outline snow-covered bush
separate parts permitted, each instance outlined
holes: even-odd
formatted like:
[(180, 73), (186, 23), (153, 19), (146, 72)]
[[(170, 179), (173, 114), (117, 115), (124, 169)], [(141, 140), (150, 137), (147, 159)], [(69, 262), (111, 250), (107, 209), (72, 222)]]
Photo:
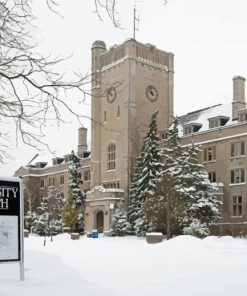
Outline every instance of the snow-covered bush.
[(202, 238), (203, 237), (208, 236), (210, 233), (210, 231), (207, 224), (200, 221), (196, 219), (194, 219), (188, 226), (183, 229), (184, 234), (189, 235), (191, 235)]
[(28, 232), (31, 232), (31, 228), (32, 228), (34, 224), (37, 219), (37, 213), (35, 212), (27, 211), (27, 212), (24, 216), (24, 228), (28, 230), (30, 231)]
[(127, 215), (125, 210), (123, 209), (116, 209), (113, 215), (111, 229), (112, 227), (112, 235), (117, 236), (125, 236), (130, 231), (131, 225), (127, 220)]
[(40, 205), (37, 209), (36, 219), (34, 221), (32, 227), (32, 232), (42, 236), (46, 234), (47, 235), (51, 234), (55, 235), (62, 232), (63, 223), (61, 217), (61, 207), (64, 203), (64, 202), (58, 190), (54, 187), (55, 188), (49, 188), (47, 197), (43, 197)]

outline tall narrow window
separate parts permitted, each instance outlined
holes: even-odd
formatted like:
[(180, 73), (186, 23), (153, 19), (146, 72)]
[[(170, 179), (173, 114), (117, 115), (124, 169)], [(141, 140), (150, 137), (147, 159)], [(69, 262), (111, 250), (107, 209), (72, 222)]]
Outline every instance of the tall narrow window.
[(49, 178), (49, 183), (48, 181), (49, 185), (50, 186), (54, 186), (55, 182), (55, 178)]
[(233, 196), (233, 211), (232, 216), (242, 216), (242, 196)]
[(44, 188), (45, 187), (44, 184), (45, 184), (44, 179), (41, 179), (40, 182), (40, 188)]
[(116, 160), (116, 145), (114, 143), (110, 143), (108, 146), (107, 151), (107, 170), (114, 170), (116, 167), (115, 158)]
[(243, 168), (239, 168), (241, 169), (237, 169), (231, 170), (231, 182), (232, 184), (243, 183), (245, 182), (245, 169)]
[(91, 177), (90, 172), (90, 170), (85, 170), (84, 173), (84, 180), (86, 181), (90, 181)]
[(204, 161), (212, 161), (216, 160), (216, 148), (215, 146), (213, 147), (209, 147), (204, 149)]
[(216, 181), (216, 172), (209, 172), (208, 174), (210, 182), (213, 183), (217, 182)]
[(239, 142), (233, 143), (231, 145), (231, 157), (233, 157), (244, 156), (245, 154), (245, 142), (243, 141)]
[(117, 117), (120, 118), (120, 106), (118, 106), (117, 113)]
[(104, 121), (105, 123), (107, 119), (106, 115), (106, 111), (104, 111)]
[(60, 178), (60, 185), (63, 185), (64, 183), (64, 175), (61, 175)]

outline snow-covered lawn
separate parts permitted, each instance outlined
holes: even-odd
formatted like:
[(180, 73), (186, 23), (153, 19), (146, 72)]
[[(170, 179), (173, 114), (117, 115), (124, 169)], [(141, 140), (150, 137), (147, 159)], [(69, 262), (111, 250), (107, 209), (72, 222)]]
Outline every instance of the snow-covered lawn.
[(143, 238), (128, 237), (114, 238), (102, 237), (95, 239), (83, 237), (78, 241), (70, 240), (68, 234), (56, 236), (52, 243), (49, 239), (44, 247), (42, 237), (33, 236), (25, 239), (25, 274), (26, 278), (24, 282), (19, 282), (19, 264), (0, 264), (0, 296), (77, 296), (110, 296), (114, 295), (153, 296), (220, 296), (245, 295), (247, 290), (246, 286), (247, 272), (247, 240), (235, 239), (228, 237), (219, 238), (211, 237), (202, 240), (188, 236), (180, 236), (159, 244), (149, 245)]

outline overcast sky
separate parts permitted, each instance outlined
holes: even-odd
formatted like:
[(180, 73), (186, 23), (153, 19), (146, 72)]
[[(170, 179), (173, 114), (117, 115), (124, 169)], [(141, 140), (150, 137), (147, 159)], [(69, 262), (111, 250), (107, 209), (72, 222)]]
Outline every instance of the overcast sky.
[[(173, 52), (175, 56), (174, 100), (175, 114), (181, 115), (194, 110), (220, 103), (229, 103), (232, 99), (232, 78), (236, 75), (247, 77), (247, 0), (185, 0), (171, 0), (165, 5), (163, 0), (144, 0), (136, 1), (140, 20), (140, 27), (136, 35), (137, 40), (144, 43), (151, 43), (164, 50)], [(91, 56), (91, 45), (96, 39), (105, 41), (107, 48), (115, 44), (119, 44), (129, 38), (133, 38), (133, 12), (134, 0), (118, 0), (119, 16), (123, 29), (116, 29), (103, 13), (104, 22), (100, 21), (94, 12), (94, 0), (57, 0), (60, 4), (58, 10), (64, 18), (59, 17), (48, 11), (44, 1), (35, 1), (34, 14), (38, 17), (36, 21), (37, 29), (34, 33), (36, 39), (39, 43), (37, 50), (45, 54), (51, 53), (55, 56), (59, 54), (63, 56), (73, 55), (66, 63), (66, 70), (79, 69), (82, 73), (86, 73), (90, 70)], [(51, 126), (47, 131), (47, 141), (50, 145), (52, 150), (56, 150), (56, 155), (61, 156), (77, 148), (77, 133), (78, 123), (68, 117), (69, 124), (60, 126), (59, 129)], [(13, 175), (20, 165), (25, 165), (37, 152), (33, 149), (19, 144), (16, 150), (14, 141), (11, 153), (16, 160), (5, 160), (9, 163), (0, 166), (0, 175)], [(81, 109), (81, 113), (90, 114), (90, 101), (77, 107)], [(85, 120), (84, 126), (90, 128), (90, 120)], [(47, 160), (51, 160), (52, 155), (47, 154)], [(42, 160), (46, 159), (43, 154)]]

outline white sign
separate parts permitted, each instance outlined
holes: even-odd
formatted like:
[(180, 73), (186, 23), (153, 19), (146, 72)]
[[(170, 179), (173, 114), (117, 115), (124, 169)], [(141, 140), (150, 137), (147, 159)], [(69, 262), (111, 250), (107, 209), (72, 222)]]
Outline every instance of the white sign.
[(23, 192), (23, 184), (22, 180), (16, 177), (0, 177), (0, 263), (11, 262), (19, 262), (20, 268), (20, 280), (24, 280), (24, 261), (23, 238), (23, 222), (24, 214), (23, 203), (24, 199)]
[(0, 260), (18, 260), (18, 216), (0, 216)]

